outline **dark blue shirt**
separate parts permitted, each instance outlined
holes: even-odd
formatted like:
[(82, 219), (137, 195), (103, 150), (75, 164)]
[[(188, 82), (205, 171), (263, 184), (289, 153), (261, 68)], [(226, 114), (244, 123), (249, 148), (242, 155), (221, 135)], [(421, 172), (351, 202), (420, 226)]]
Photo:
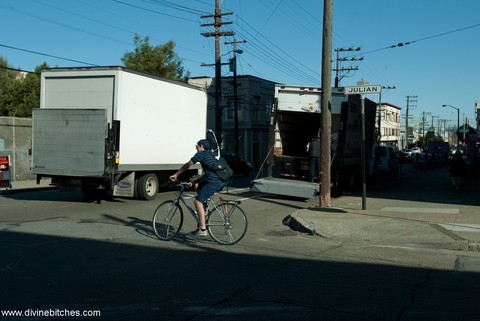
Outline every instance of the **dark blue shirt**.
[(192, 164), (200, 163), (204, 173), (207, 173), (207, 179), (209, 182), (216, 183), (223, 183), (220, 179), (217, 174), (216, 174), (211, 170), (213, 166), (217, 163), (217, 160), (212, 152), (207, 150), (203, 150), (196, 153), (190, 160), (194, 163)]

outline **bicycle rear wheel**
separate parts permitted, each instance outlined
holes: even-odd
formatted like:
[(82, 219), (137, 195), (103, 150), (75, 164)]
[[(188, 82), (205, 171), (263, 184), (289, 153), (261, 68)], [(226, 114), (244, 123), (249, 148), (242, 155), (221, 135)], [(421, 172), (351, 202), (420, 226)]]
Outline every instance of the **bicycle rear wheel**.
[(209, 212), (207, 218), (207, 228), (212, 238), (219, 244), (231, 245), (240, 241), (246, 233), (247, 227), (247, 218), (243, 210), (237, 204), (225, 202), (220, 204)]
[(153, 228), (156, 235), (159, 239), (164, 240), (170, 240), (174, 238), (179, 232), (182, 226), (183, 222), (183, 213), (182, 209), (178, 203), (172, 200), (163, 202), (159, 205), (155, 211), (152, 222)]

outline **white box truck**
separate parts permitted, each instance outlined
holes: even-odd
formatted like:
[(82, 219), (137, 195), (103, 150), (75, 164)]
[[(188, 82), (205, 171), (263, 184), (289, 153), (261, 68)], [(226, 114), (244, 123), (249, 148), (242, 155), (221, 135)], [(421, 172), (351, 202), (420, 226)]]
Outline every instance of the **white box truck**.
[[(267, 172), (265, 177), (255, 179), (252, 183), (252, 191), (305, 198), (311, 198), (319, 193), (319, 183), (310, 182), (308, 155), (306, 148), (308, 142), (319, 133), (321, 118), (321, 87), (284, 85), (278, 84), (275, 88), (275, 102), (270, 124), (269, 144), (270, 148), (267, 154)], [(331, 135), (331, 183), (334, 195), (345, 191), (349, 191), (361, 183), (361, 112), (359, 95), (345, 95), (343, 88), (333, 88), (331, 100), (331, 128), (329, 128)], [(369, 99), (365, 99), (365, 111), (367, 174), (373, 173), (373, 154), (376, 104)]]
[(187, 84), (138, 73), (121, 67), (90, 67), (86, 68), (53, 68), (41, 72), (40, 108), (33, 110), (32, 165), (32, 170), (39, 180), (43, 177), (51, 177), (54, 184), (80, 184), (85, 196), (99, 198), (113, 189), (113, 196), (123, 196), (149, 200), (155, 198), (160, 185), (167, 182), (169, 176), (193, 155), (195, 143), (206, 135), (207, 96), (203, 89)]

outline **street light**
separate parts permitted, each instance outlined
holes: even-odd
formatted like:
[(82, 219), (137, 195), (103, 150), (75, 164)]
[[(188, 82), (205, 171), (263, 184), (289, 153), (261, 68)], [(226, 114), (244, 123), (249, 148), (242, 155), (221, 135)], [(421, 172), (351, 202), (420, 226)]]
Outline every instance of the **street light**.
[(458, 131), (460, 130), (459, 123), (459, 119), (460, 119), (459, 117), (460, 113), (459, 111), (460, 109), (451, 105), (447, 105), (445, 104), (441, 106), (444, 107), (450, 107), (457, 110), (457, 152), (459, 149), (459, 136)]

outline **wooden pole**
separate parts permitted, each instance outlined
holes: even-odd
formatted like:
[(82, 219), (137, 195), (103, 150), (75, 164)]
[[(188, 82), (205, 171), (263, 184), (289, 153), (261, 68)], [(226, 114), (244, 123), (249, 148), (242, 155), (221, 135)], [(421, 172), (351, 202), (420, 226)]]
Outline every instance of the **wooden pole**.
[(321, 122), (320, 127), (321, 133), (320, 135), (321, 145), (319, 185), (319, 207), (329, 207), (331, 202), (331, 115), (331, 102), (332, 88), (331, 84), (332, 72), (332, 28), (333, 6), (333, 0), (324, 0), (323, 36), (322, 49), (322, 70), (321, 85), (322, 89), (321, 106)]

